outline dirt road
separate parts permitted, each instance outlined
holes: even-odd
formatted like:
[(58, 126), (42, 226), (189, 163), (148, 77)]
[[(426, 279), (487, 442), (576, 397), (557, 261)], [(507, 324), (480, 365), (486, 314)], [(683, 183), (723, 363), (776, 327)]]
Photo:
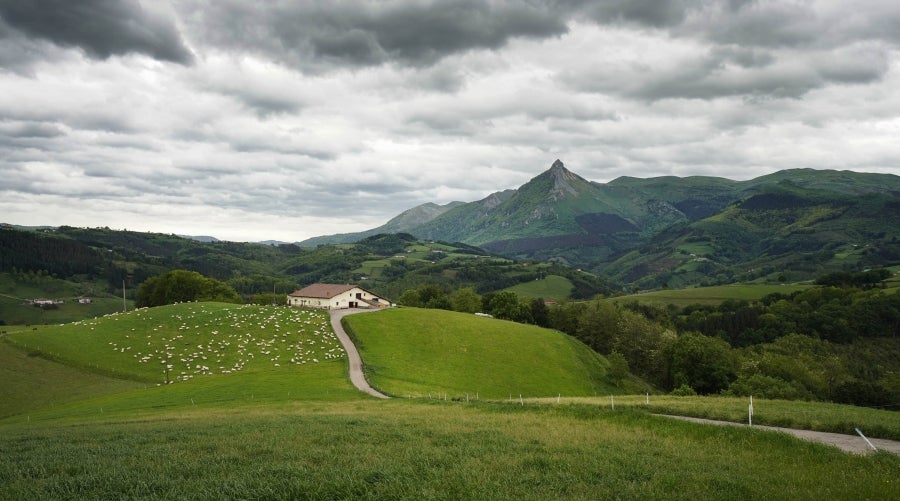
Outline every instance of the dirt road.
[(374, 389), (369, 385), (364, 376), (361, 359), (357, 349), (344, 330), (341, 324), (341, 319), (345, 316), (351, 314), (376, 311), (369, 309), (342, 309), (342, 310), (330, 310), (330, 318), (333, 329), (344, 348), (347, 354), (349, 363), (349, 374), (352, 384), (359, 389), (375, 397), (384, 399), (391, 398)]
[[(868, 454), (875, 451), (858, 435), (849, 435), (834, 433), (766, 426), (754, 425), (754, 428), (781, 432), (790, 434), (799, 438), (835, 446), (846, 452), (858, 454)], [(870, 442), (878, 449), (900, 455), (900, 442), (892, 440), (869, 438)], [(747, 426), (746, 424), (672, 415), (663, 415), (667, 417), (706, 424), (729, 426)]]

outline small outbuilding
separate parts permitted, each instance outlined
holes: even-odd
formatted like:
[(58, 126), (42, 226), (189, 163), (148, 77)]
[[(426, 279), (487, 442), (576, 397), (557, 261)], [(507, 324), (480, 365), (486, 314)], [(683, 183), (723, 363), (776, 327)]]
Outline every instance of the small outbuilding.
[(316, 283), (299, 290), (295, 291), (287, 296), (287, 306), (298, 306), (327, 309), (368, 308), (383, 308), (391, 306), (390, 301), (385, 298), (364, 289), (357, 285), (345, 284), (334, 284)]

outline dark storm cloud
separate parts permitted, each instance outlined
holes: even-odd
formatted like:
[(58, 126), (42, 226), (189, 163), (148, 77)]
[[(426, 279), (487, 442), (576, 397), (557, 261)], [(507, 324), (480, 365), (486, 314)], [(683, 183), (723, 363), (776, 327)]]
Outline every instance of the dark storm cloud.
[(900, 10), (893, 1), (861, 0), (851, 3), (833, 2), (788, 2), (769, 0), (754, 0), (750, 1), (721, 3), (707, 2), (692, 11), (692, 15), (679, 27), (672, 31), (680, 36), (694, 36), (722, 44), (738, 44), (744, 46), (769, 47), (834, 47), (862, 40), (881, 40), (893, 43), (900, 42)]
[(79, 47), (91, 56), (101, 58), (130, 53), (142, 53), (157, 59), (185, 64), (191, 62), (192, 54), (185, 45), (173, 21), (166, 16), (146, 9), (137, 0), (0, 0), (0, 18), (10, 27), (28, 36), (47, 40), (61, 46)]
[(261, 5), (235, 1), (194, 4), (194, 17), (199, 18), (204, 37), (216, 45), (261, 51), (277, 59), (303, 65), (314, 62), (339, 65), (368, 66), (394, 61), (413, 66), (428, 66), (447, 56), (473, 49), (498, 49), (515, 37), (545, 38), (567, 33), (566, 18), (538, 3), (517, 2), (499, 3), (480, 0), (437, 0), (425, 2), (403, 2), (393, 1), (373, 3), (347, 2), (293, 2)]
[(680, 24), (685, 18), (688, 10), (694, 2), (679, 0), (662, 1), (656, 0), (610, 0), (599, 2), (592, 0), (561, 0), (553, 3), (565, 10), (570, 9), (575, 12), (601, 23), (629, 23), (654, 27), (666, 27)]
[(52, 138), (65, 135), (65, 133), (58, 125), (38, 122), (16, 122), (0, 121), (0, 136), (4, 136), (12, 138)]

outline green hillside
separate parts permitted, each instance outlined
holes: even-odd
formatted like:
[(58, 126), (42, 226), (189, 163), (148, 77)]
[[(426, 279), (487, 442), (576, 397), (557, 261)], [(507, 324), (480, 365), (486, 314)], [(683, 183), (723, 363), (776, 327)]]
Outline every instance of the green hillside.
[(786, 295), (799, 290), (808, 289), (811, 285), (769, 285), (747, 284), (736, 284), (732, 285), (665, 290), (661, 290), (604, 299), (608, 302), (619, 303), (626, 303), (635, 302), (661, 305), (665, 306), (670, 304), (682, 307), (697, 304), (717, 305), (727, 300), (742, 301), (757, 301), (770, 294), (777, 293)]
[[(371, 381), (404, 397), (383, 401), (358, 392), (348, 381), (346, 357), (336, 351), (326, 312), (212, 303), (191, 303), (146, 309), (65, 325), (9, 330), (0, 346), (3, 382), (0, 399), (0, 499), (174, 499), (191, 498), (270, 499), (548, 499), (553, 498), (750, 499), (892, 499), (900, 458), (885, 452), (861, 457), (759, 428), (706, 426), (650, 415), (650, 411), (742, 418), (746, 399), (658, 397), (623, 398), (613, 411), (607, 395), (624, 391), (606, 385), (606, 361), (576, 341), (553, 331), (452, 312), (406, 308), (349, 316)], [(760, 419), (808, 428), (845, 429), (848, 423), (889, 436), (897, 435), (887, 411), (826, 404), (757, 400)]]
[[(0, 325), (33, 325), (66, 323), (122, 311), (124, 307), (133, 308), (133, 300), (123, 301), (121, 296), (116, 297), (106, 291), (106, 284), (96, 281), (72, 282), (41, 274), (30, 273), (0, 273)], [(43, 306), (35, 306), (31, 301), (36, 298), (45, 298), (62, 302), (58, 304)], [(78, 302), (79, 298), (89, 298), (91, 302), (83, 304)]]
[(39, 352), (16, 349), (8, 343), (0, 342), (0, 378), (3, 382), (0, 386), (0, 418), (25, 412), (54, 407), (71, 402), (107, 394), (118, 393), (143, 387), (142, 384), (132, 381), (113, 378), (81, 370), (43, 358)]
[(344, 360), (344, 352), (330, 328), (326, 312), (248, 305), (242, 306), (220, 303), (186, 303), (145, 309), (62, 325), (9, 333), (8, 340), (16, 346), (88, 371), (154, 384), (169, 384), (218, 375), (271, 370), (283, 367), (294, 367)]
[(613, 390), (605, 375), (606, 361), (579, 342), (558, 332), (531, 326), (448, 311), (404, 308), (347, 317), (345, 322), (357, 341), (370, 383), (388, 394), (400, 396), (433, 396), (449, 394), (451, 398), (461, 398), (468, 394), (470, 398), (499, 399), (521, 394), (525, 396), (586, 395), (603, 394)]
[(606, 272), (621, 283), (634, 283), (641, 287), (660, 287), (680, 288), (693, 284), (718, 284), (756, 280), (774, 282), (808, 280), (827, 272), (881, 267), (900, 261), (900, 243), (897, 236), (900, 225), (900, 207), (895, 196), (873, 192), (862, 196), (849, 195), (784, 182), (773, 186), (754, 186), (755, 193), (711, 216), (662, 233), (638, 250), (625, 254), (605, 267)]
[(519, 296), (526, 298), (542, 298), (546, 300), (563, 300), (570, 297), (573, 284), (568, 278), (556, 275), (540, 276), (538, 279), (520, 284), (504, 289), (515, 293)]
[(607, 183), (590, 182), (568, 170), (557, 160), (550, 168), (515, 190), (496, 193), (480, 201), (459, 205), (408, 231), (419, 238), (464, 242), (510, 258), (551, 262), (583, 269), (611, 279), (626, 288), (685, 287), (695, 285), (724, 284), (750, 280), (791, 281), (809, 280), (831, 271), (856, 271), (900, 263), (900, 201), (900, 176), (810, 169), (787, 170), (745, 181), (700, 176), (681, 178), (670, 176), (645, 179), (622, 177)]

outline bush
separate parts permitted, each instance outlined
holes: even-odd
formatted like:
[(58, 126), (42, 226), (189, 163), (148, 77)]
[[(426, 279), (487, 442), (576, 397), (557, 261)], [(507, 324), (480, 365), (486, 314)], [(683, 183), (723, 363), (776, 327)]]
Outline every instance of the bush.
[(811, 398), (813, 396), (800, 384), (795, 382), (790, 383), (779, 378), (768, 376), (761, 374), (755, 374), (748, 376), (741, 376), (729, 386), (728, 390), (724, 393), (731, 396), (756, 396), (769, 399), (777, 399), (794, 400)]
[(697, 392), (693, 388), (686, 384), (682, 384), (682, 385), (675, 389), (670, 392), (670, 395), (677, 396), (696, 396)]

